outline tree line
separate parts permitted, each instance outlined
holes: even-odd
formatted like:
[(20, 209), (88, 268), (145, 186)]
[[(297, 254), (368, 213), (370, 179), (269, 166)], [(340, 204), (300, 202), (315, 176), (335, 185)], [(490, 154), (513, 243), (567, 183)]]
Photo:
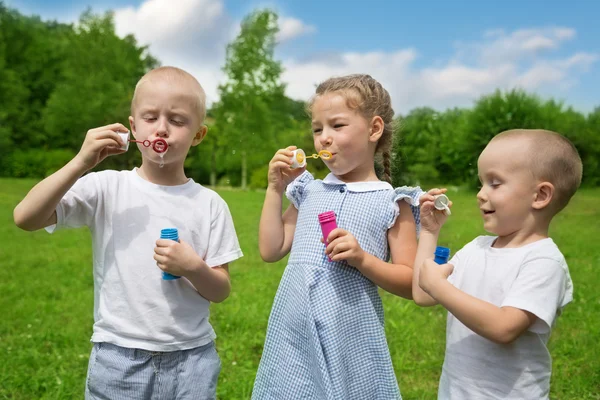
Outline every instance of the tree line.
[[(77, 153), (88, 129), (115, 122), (126, 123), (135, 84), (146, 71), (160, 65), (160, 61), (130, 35), (123, 38), (116, 35), (112, 13), (96, 14), (89, 10), (82, 14), (77, 24), (66, 24), (21, 14), (0, 1), (0, 176), (42, 178), (60, 168)], [(274, 56), (278, 26), (276, 13), (266, 8), (252, 11), (242, 22), (240, 33), (228, 46), (224, 63), (225, 80), (219, 87), (219, 99), (208, 111), (209, 133), (203, 143), (192, 149), (185, 165), (188, 175), (203, 184), (261, 188), (266, 186), (267, 164), (277, 149), (292, 144), (305, 149), (309, 155), (313, 148), (310, 122), (304, 102), (288, 98), (281, 80), (282, 65)], [(405, 116), (398, 116), (392, 154), (393, 180), (396, 185), (413, 183), (476, 186), (476, 157), (492, 136), (506, 129), (519, 128), (539, 128), (555, 130), (565, 135), (575, 144), (584, 162), (584, 184), (595, 186), (600, 184), (600, 107), (585, 115), (554, 100), (544, 100), (533, 94), (516, 89), (504, 92), (498, 91), (477, 99), (471, 108), (458, 108), (439, 111), (426, 107), (414, 109)], [(131, 151), (125, 154), (108, 158), (97, 168), (131, 168), (140, 162), (139, 152)], [(321, 177), (328, 173), (321, 161), (314, 161), (308, 166), (316, 176)]]

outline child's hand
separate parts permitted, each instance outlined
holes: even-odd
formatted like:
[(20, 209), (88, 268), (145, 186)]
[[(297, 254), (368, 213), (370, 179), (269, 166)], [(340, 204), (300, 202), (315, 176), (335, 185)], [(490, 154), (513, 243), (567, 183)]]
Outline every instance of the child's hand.
[(179, 242), (166, 239), (158, 239), (156, 243), (154, 258), (157, 262), (157, 266), (162, 270), (176, 276), (184, 276), (198, 268), (203, 266), (202, 264), (206, 265), (201, 258), (189, 244), (180, 239)]
[(107, 157), (111, 155), (124, 153), (126, 151), (119, 148), (125, 144), (116, 132), (127, 132), (128, 130), (125, 126), (119, 123), (109, 125), (92, 129), (87, 132), (85, 139), (79, 152), (76, 157), (87, 170), (92, 169)]
[(455, 267), (451, 264), (437, 264), (432, 258), (424, 260), (419, 272), (419, 286), (427, 293), (431, 295), (431, 290), (441, 281), (447, 280), (448, 277), (452, 272)]
[(327, 246), (325, 250), (326, 253), (332, 261), (340, 261), (345, 260), (352, 266), (356, 268), (362, 264), (365, 254), (364, 250), (360, 246), (358, 242), (354, 236), (344, 229), (336, 228), (328, 234), (327, 242)]
[(286, 148), (278, 150), (272, 159), (269, 164), (268, 177), (268, 187), (275, 190), (279, 193), (282, 193), (286, 186), (304, 172), (306, 167), (291, 169), (293, 152), (292, 151), (296, 149), (296, 146), (290, 146)]
[[(436, 189), (438, 188), (430, 190), (419, 198), (420, 206), (420, 216), (421, 228), (422, 230), (434, 233), (438, 232), (446, 221), (448, 217), (444, 211), (437, 210), (434, 205), (434, 199), (436, 195), (445, 193), (448, 189)], [(449, 207), (453, 206), (451, 200), (448, 205)]]

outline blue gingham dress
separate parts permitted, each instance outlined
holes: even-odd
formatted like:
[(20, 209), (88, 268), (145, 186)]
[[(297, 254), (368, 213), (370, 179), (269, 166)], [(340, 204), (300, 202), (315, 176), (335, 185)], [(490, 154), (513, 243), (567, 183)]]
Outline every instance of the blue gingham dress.
[(320, 239), (322, 235), (317, 215), (332, 210), (336, 215), (338, 227), (345, 229), (355, 236), (363, 250), (383, 260), (389, 260), (390, 254), (387, 239), (387, 231), (395, 222), (399, 211), (397, 201), (405, 199), (411, 206), (415, 220), (419, 223), (418, 197), (423, 193), (420, 188), (394, 188), (385, 182), (367, 182), (346, 184), (330, 174), (324, 181), (316, 180), (306, 171), (289, 186), (286, 193), (299, 212), (290, 257), (275, 298), (269, 321), (266, 340), (252, 395), (252, 399), (309, 399), (380, 400), (401, 398), (385, 336), (383, 309), (377, 286), (345, 262), (329, 262)]

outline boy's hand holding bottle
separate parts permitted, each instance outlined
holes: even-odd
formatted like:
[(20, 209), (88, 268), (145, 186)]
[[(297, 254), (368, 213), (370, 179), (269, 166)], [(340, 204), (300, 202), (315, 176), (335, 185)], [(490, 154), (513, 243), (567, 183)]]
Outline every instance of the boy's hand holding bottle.
[[(449, 209), (452, 205), (451, 201), (444, 199), (445, 207), (436, 207), (435, 199), (441, 196), (445, 197), (446, 189), (436, 189), (430, 190), (419, 198), (421, 217), (421, 240), (423, 240), (423, 235), (432, 235), (432, 243), (436, 243), (440, 230), (450, 215)], [(440, 265), (432, 258), (427, 258), (423, 262), (419, 270), (419, 287), (426, 293), (435, 298), (435, 294), (431, 292), (437, 287), (439, 283), (446, 280), (453, 270), (453, 265), (446, 263)]]
[(437, 263), (431, 258), (425, 260), (420, 268), (419, 275), (419, 285), (424, 292), (435, 298), (435, 293), (431, 293), (438, 285), (441, 281), (446, 281), (453, 271), (454, 265), (446, 263), (441, 265)]
[(172, 275), (185, 277), (191, 273), (203, 268), (209, 268), (202, 258), (195, 252), (191, 245), (181, 240), (175, 241), (168, 239), (157, 239), (156, 244), (154, 258), (157, 262), (157, 266), (162, 270)]

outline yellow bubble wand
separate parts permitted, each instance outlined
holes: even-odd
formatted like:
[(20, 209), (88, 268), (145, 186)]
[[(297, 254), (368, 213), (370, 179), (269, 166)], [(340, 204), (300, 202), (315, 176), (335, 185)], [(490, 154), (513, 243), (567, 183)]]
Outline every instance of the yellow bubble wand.
[(292, 162), (291, 168), (298, 168), (306, 166), (306, 159), (310, 158), (315, 159), (320, 158), (324, 160), (330, 160), (332, 157), (332, 153), (326, 150), (322, 150), (317, 153), (318, 154), (306, 155), (302, 149), (297, 149), (293, 151)]

